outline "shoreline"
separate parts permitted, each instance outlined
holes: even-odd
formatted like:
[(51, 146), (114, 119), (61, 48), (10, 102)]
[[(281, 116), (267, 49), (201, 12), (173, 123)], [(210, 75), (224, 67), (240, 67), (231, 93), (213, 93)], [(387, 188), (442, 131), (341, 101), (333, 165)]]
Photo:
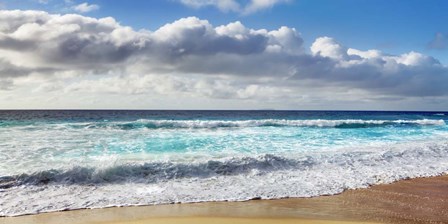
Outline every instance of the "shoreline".
[(53, 224), (59, 223), (76, 224), (84, 223), (91, 224), (104, 224), (108, 223), (121, 224), (136, 223), (140, 224), (147, 223), (257, 223), (332, 223), (336, 224), (345, 223), (448, 223), (448, 175), (433, 177), (426, 177), (402, 180), (389, 184), (376, 185), (363, 189), (347, 190), (340, 194), (328, 196), (321, 196), (309, 198), (293, 198), (266, 200), (252, 200), (241, 202), (211, 202), (159, 205), (124, 207), (114, 207), (99, 209), (84, 209), (68, 211), (44, 213), (33, 215), (28, 215), (13, 217), (0, 217), (0, 224), (21, 223), (36, 224), (40, 223)]

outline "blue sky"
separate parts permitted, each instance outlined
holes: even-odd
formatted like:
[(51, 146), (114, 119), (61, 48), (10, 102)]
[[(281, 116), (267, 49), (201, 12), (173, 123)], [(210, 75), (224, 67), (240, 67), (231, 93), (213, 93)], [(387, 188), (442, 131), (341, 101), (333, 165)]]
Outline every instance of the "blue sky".
[(264, 108), (287, 109), (362, 109), (385, 110), (448, 110), (448, 38), (448, 1), (442, 0), (246, 0), (48, 0), (0, 0), (0, 68), (0, 108), (44, 108), (114, 109), (255, 109)]

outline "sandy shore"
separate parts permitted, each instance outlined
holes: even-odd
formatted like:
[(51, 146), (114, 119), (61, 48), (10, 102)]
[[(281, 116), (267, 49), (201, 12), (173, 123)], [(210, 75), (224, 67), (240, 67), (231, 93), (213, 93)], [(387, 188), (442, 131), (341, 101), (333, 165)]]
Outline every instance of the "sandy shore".
[(374, 186), (367, 189), (349, 190), (339, 195), (310, 198), (301, 198), (274, 200), (259, 200), (244, 202), (222, 202), (166, 205), (102, 209), (61, 212), (9, 218), (0, 218), (0, 224), (16, 224), (20, 223), (35, 224), (58, 224), (62, 223), (69, 224), (99, 224), (112, 223), (116, 224), (171, 223), (255, 223), (259, 224), (280, 223), (328, 223), (332, 224), (349, 223), (448, 223), (448, 175), (430, 178), (422, 178), (401, 181), (391, 184)]

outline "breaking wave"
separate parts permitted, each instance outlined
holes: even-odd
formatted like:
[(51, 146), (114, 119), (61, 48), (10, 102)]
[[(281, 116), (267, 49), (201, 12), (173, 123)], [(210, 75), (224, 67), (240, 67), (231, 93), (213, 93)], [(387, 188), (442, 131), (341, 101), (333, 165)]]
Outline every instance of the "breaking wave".
[(373, 127), (396, 126), (425, 126), (446, 125), (445, 121), (441, 119), (439, 120), (426, 119), (416, 120), (362, 120), (358, 119), (336, 120), (325, 120), (321, 119), (309, 120), (297, 120), (275, 119), (265, 119), (261, 120), (236, 120), (232, 121), (226, 120), (139, 120), (132, 122), (104, 122), (86, 123), (70, 124), (71, 127), (76, 128), (84, 128), (88, 129), (103, 128), (114, 128), (126, 130), (145, 128), (150, 129), (177, 129), (184, 128), (188, 129), (215, 128), (226, 128), (249, 127), (311, 127), (334, 128), (366, 128)]
[(76, 167), (66, 170), (60, 170), (52, 169), (34, 173), (0, 177), (0, 189), (4, 189), (22, 185), (66, 184), (67, 185), (79, 184), (83, 185), (94, 184), (127, 183), (155, 183), (167, 181), (175, 179), (196, 178), (207, 178), (219, 176), (246, 175), (255, 171), (259, 173), (267, 173), (281, 170), (304, 171), (311, 169), (322, 169), (323, 172), (325, 166), (332, 166), (343, 167), (351, 169), (360, 169), (365, 166), (381, 166), (386, 164), (389, 166), (394, 163), (416, 163), (421, 160), (444, 157), (448, 157), (448, 142), (423, 145), (419, 147), (414, 147), (404, 150), (388, 150), (377, 153), (373, 151), (354, 151), (342, 153), (315, 156), (309, 155), (296, 158), (288, 158), (271, 154), (265, 154), (253, 157), (235, 157), (197, 162), (184, 163), (180, 162), (150, 162), (139, 164), (130, 164), (114, 165), (110, 167), (103, 168), (99, 167)]

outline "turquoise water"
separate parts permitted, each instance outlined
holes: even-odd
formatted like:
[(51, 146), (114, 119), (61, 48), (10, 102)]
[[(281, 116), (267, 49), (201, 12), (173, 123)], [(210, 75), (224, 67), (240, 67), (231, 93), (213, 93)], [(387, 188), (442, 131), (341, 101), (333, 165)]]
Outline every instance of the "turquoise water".
[(447, 113), (439, 112), (359, 112), (329, 111), (0, 111), (0, 215), (6, 216), (69, 209), (186, 202), (232, 200), (246, 200), (252, 198), (306, 197), (339, 193), (345, 189), (366, 187), (372, 184), (386, 183), (404, 178), (437, 175), (448, 171), (448, 138)]

